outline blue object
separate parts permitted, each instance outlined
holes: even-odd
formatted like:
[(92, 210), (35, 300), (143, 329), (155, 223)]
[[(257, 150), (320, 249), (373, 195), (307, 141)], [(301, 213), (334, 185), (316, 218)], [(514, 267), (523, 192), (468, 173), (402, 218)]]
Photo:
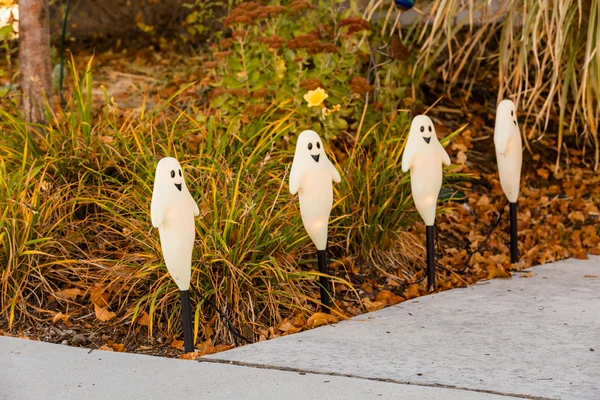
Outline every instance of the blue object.
[(394, 0), (395, 5), (405, 10), (407, 10), (413, 7), (415, 2), (415, 0)]

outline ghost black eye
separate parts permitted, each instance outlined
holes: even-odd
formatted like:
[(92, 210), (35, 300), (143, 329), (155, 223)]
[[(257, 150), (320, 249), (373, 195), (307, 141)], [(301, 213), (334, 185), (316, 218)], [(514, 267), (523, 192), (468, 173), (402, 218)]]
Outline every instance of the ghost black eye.
[(420, 129), (421, 132), (424, 132), (425, 129), (424, 126), (421, 126)]
[(171, 172), (171, 177), (174, 178), (175, 176), (175, 172), (173, 169)]
[(182, 177), (182, 172), (183, 171), (179, 170), (179, 176)]
[(317, 141), (316, 146), (319, 150), (320, 148), (321, 147), (319, 142), (318, 143)]
[(514, 112), (512, 109), (511, 111), (511, 116), (515, 115), (514, 114)]
[(428, 128), (430, 133), (431, 131), (432, 133), (432, 128), (430, 125)]
[(309, 143), (308, 146), (308, 150), (312, 150), (313, 146), (312, 143)]

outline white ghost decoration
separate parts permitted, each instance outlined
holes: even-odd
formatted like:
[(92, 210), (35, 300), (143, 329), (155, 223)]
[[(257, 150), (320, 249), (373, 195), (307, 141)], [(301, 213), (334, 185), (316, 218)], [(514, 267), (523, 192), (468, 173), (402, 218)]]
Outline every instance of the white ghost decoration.
[(519, 192), (522, 161), (522, 147), (520, 131), (517, 122), (516, 109), (514, 103), (510, 100), (502, 100), (497, 107), (494, 135), (494, 141), (496, 153), (501, 186), (509, 202), (516, 203), (518, 198)]
[(333, 202), (333, 194), (332, 181), (337, 183), (341, 181), (340, 174), (325, 154), (322, 142), (317, 133), (311, 130), (301, 132), (298, 139), (290, 175), (289, 185), (291, 194), (299, 193), (300, 211), (305, 228), (318, 250), (326, 250), (327, 242), (328, 222)]
[(166, 266), (181, 291), (189, 290), (191, 275), (191, 264), (195, 235), (195, 228), (194, 217), (199, 215), (199, 209), (188, 190), (186, 185), (180, 164), (175, 158), (167, 157), (160, 160), (156, 168), (153, 192), (151, 203), (151, 215), (152, 225), (159, 230), (160, 240)]
[(443, 171), (442, 164), (447, 166), (451, 163), (448, 155), (438, 139), (431, 119), (423, 114), (414, 118), (411, 125), (407, 143), (402, 158), (402, 171), (407, 172), (410, 168), (411, 180), (411, 188), (414, 202), (418, 211), (427, 226), (433, 226), (435, 221), (438, 195), (441, 188)]

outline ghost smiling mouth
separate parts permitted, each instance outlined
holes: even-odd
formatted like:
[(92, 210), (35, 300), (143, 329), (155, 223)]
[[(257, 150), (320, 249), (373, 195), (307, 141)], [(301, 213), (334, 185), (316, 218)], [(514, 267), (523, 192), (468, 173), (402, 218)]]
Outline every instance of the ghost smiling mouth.
[(182, 185), (180, 182), (179, 184), (175, 183), (175, 185), (180, 192), (182, 189)]
[(311, 155), (312, 158), (317, 162), (319, 162), (320, 154), (316, 154), (318, 155)]
[(423, 137), (423, 138), (427, 144), (429, 144), (431, 139), (431, 137)]

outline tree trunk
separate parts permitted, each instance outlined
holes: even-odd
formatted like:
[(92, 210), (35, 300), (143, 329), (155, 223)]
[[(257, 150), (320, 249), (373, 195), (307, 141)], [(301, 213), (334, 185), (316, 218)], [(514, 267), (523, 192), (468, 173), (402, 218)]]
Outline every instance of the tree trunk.
[(21, 105), (21, 110), (26, 121), (34, 123), (45, 123), (45, 98), (49, 98), (51, 94), (51, 69), (48, 0), (19, 0), (19, 67), (21, 75), (22, 100)]

